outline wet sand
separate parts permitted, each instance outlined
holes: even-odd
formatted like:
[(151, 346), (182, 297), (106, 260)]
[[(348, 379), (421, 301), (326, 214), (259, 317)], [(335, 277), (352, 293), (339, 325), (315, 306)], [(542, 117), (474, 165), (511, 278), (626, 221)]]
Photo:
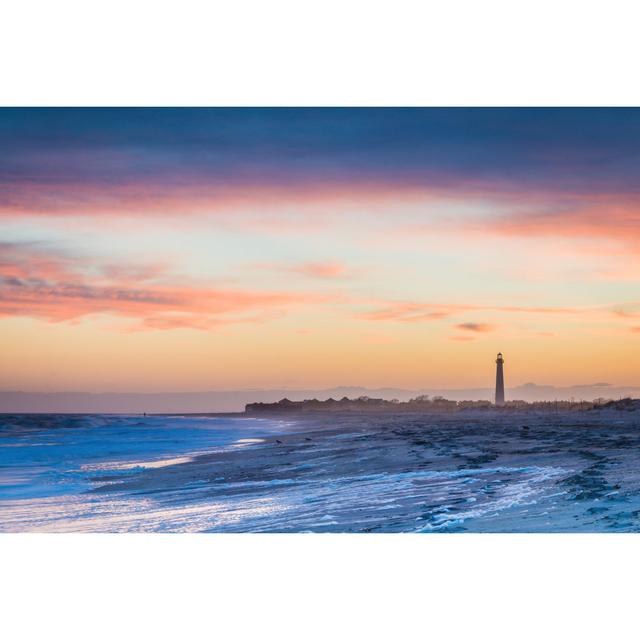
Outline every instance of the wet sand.
[(612, 411), (591, 412), (537, 415), (489, 412), (445, 415), (297, 415), (289, 433), (270, 437), (249, 446), (234, 446), (175, 465), (141, 470), (116, 481), (110, 476), (93, 476), (95, 495), (146, 499), (168, 512), (186, 505), (219, 507), (209, 517), (197, 512), (198, 531), (339, 531), (350, 532), (505, 531), (640, 531), (640, 414)]

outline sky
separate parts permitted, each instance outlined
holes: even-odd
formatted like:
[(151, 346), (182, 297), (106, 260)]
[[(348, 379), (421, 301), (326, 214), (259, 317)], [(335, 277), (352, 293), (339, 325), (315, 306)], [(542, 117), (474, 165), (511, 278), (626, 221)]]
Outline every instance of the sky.
[(566, 385), (598, 383), (637, 385), (640, 346), (640, 109), (511, 109), (507, 108), (343, 109), (2, 109), (0, 122), (0, 389), (31, 391), (194, 391), (249, 388), (320, 388), (341, 385), (456, 388), (490, 386), (497, 351), (504, 352), (506, 387), (527, 383)]

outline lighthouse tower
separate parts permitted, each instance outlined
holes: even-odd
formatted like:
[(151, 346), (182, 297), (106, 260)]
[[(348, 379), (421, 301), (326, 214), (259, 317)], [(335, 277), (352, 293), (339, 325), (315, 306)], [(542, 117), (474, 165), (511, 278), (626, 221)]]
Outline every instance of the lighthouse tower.
[(502, 354), (498, 352), (496, 362), (496, 375), (495, 398), (495, 404), (499, 406), (499, 405), (503, 405), (505, 401), (504, 388), (503, 364), (504, 362)]

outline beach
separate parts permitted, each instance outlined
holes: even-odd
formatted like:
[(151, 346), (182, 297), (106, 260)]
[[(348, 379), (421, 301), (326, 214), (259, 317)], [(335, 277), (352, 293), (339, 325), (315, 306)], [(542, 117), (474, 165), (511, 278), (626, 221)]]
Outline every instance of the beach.
[[(58, 425), (51, 416), (30, 417), (30, 428), (3, 428), (0, 531), (101, 532), (501, 532), (640, 531), (640, 420), (637, 412), (591, 411), (562, 414), (513, 414), (506, 412), (463, 412), (452, 415), (334, 415), (276, 416), (252, 421), (243, 416), (77, 416)], [(20, 463), (15, 461), (15, 451), (21, 451)], [(48, 420), (48, 428), (34, 425)]]

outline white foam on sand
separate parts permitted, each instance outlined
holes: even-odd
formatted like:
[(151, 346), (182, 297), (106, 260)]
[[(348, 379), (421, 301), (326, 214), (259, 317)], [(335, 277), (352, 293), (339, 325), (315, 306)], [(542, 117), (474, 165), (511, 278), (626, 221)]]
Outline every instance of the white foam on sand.
[[(421, 471), (396, 474), (379, 474), (339, 477), (329, 481), (291, 479), (226, 484), (230, 497), (215, 500), (205, 497), (207, 486), (197, 485), (159, 500), (150, 497), (119, 494), (87, 494), (5, 502), (7, 528), (0, 523), (0, 530), (47, 532), (136, 532), (331, 531), (387, 523), (398, 512), (406, 523), (408, 509), (420, 513), (425, 502), (443, 501), (443, 509), (427, 523), (418, 515), (412, 517), (414, 532), (443, 530), (471, 519), (491, 517), (512, 507), (533, 503), (552, 487), (551, 481), (566, 472), (555, 468), (528, 467), (520, 468), (493, 468), (447, 471)], [(477, 504), (481, 496), (472, 496), (469, 482), (490, 474), (499, 486), (494, 496), (484, 496), (483, 504)], [(454, 509), (444, 506), (452, 497), (463, 493), (470, 508)], [(509, 475), (509, 482), (502, 482), (501, 477)], [(245, 493), (234, 493), (241, 488)]]
[(226, 450), (246, 447), (265, 442), (263, 438), (241, 438), (231, 444), (209, 449), (201, 450), (188, 455), (152, 460), (116, 461), (112, 461), (99, 463), (87, 464), (81, 466), (81, 470), (94, 472), (99, 471), (112, 471), (159, 468), (191, 462), (197, 457), (202, 455), (219, 453)]
[(193, 460), (195, 456), (179, 456), (179, 457), (159, 459), (157, 460), (144, 460), (121, 462), (108, 462), (88, 464), (81, 465), (81, 470), (90, 472), (103, 471), (111, 471), (128, 470), (150, 468), (159, 468), (189, 462)]
[(204, 502), (174, 506), (167, 506), (148, 498), (114, 497), (76, 495), (70, 496), (10, 501), (4, 503), (5, 515), (0, 524), (0, 531), (27, 532), (59, 532), (63, 533), (80, 532), (86, 533), (103, 532), (115, 533), (130, 532), (165, 532), (188, 533), (201, 532), (213, 526), (223, 527), (236, 525), (244, 520), (260, 517), (270, 518), (279, 508), (271, 498), (246, 500), (230, 509), (225, 502)]

